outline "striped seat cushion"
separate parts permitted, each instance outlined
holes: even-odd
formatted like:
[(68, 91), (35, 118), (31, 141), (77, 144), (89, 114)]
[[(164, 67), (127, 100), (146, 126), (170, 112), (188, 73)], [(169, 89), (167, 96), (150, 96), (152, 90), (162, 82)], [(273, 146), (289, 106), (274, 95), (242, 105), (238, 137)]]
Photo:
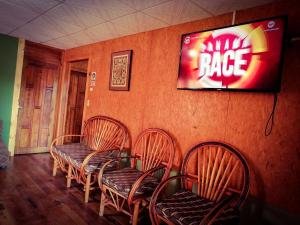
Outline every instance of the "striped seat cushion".
[[(112, 171), (107, 172), (103, 174), (103, 183), (109, 187), (113, 188), (114, 189), (119, 193), (125, 197), (128, 197), (130, 191), (132, 186), (138, 178), (142, 175), (143, 175), (143, 172), (133, 168), (123, 168), (123, 169)], [(136, 198), (140, 196), (146, 196), (151, 195), (155, 188), (159, 183), (158, 179), (154, 178), (156, 177), (149, 176), (144, 179), (144, 180), (141, 185), (137, 190), (134, 197)]]
[[(87, 156), (93, 152), (95, 151), (93, 150), (86, 145), (81, 143), (69, 143), (71, 144), (58, 145), (53, 148), (53, 151), (69, 163), (78, 168), (80, 168), (82, 163), (86, 156)], [(117, 151), (112, 151), (114, 152), (106, 152), (100, 153), (92, 157), (85, 169), (87, 173), (90, 173), (97, 169), (101, 168), (103, 164), (109, 160), (117, 155)], [(107, 168), (114, 167), (115, 167), (115, 164), (113, 164)]]
[[(156, 206), (156, 210), (159, 215), (171, 221), (175, 224), (186, 225), (198, 225), (204, 217), (214, 206), (214, 202), (200, 197), (192, 192), (184, 190), (181, 190), (168, 197), (157, 202)], [(239, 223), (239, 214), (237, 210), (231, 208), (224, 211), (215, 221), (212, 225), (234, 225)]]

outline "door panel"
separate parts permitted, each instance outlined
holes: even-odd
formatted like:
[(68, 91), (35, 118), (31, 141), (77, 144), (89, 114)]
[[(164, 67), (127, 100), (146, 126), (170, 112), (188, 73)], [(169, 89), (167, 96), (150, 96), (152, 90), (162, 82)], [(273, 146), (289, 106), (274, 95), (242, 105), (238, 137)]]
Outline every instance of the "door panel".
[[(71, 70), (70, 75), (70, 83), (68, 95), (68, 99), (67, 112), (66, 123), (65, 134), (80, 134), (81, 132), (81, 128), (83, 115), (84, 101), (85, 97), (86, 79), (86, 73)], [(71, 138), (65, 139), (66, 142), (78, 142), (80, 138), (76, 137)]]
[[(39, 135), (39, 123), (37, 122), (32, 124), (32, 128), (31, 132), (32, 130), (31, 142), (30, 146), (35, 148), (38, 147)], [(39, 119), (41, 115), (41, 110), (36, 108), (35, 108), (33, 114), (33, 121), (39, 121)]]
[(26, 64), (23, 69), (20, 97), (19, 103), (20, 107), (18, 117), (18, 124), (16, 140), (16, 146), (15, 153), (18, 154), (33, 153), (46, 152), (51, 144), (53, 127), (53, 117), (56, 93), (57, 87), (58, 69), (45, 67), (38, 65)]
[(29, 140), (30, 142), (30, 129), (23, 128), (21, 129), (20, 140), (20, 147), (23, 148), (28, 148), (30, 145)]

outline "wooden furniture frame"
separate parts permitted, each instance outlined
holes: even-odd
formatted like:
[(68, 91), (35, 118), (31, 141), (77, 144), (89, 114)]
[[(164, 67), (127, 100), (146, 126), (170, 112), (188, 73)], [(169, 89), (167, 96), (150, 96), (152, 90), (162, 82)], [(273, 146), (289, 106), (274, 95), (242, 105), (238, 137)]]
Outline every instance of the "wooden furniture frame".
[[(122, 151), (125, 151), (125, 145), (127, 144), (130, 149), (131, 145), (130, 136), (125, 125), (115, 119), (104, 116), (95, 116), (90, 118), (85, 122), (82, 135), (62, 135), (53, 140), (51, 145), (50, 152), (54, 160), (53, 171), (53, 176), (57, 174), (57, 169), (61, 169), (61, 171), (67, 173), (67, 187), (70, 188), (72, 179), (84, 185), (85, 197), (85, 203), (88, 203), (90, 190), (95, 188), (91, 186), (97, 182), (97, 173), (100, 168), (97, 168), (94, 172), (87, 171), (87, 167), (90, 161), (99, 154), (103, 153), (118, 152), (117, 156), (120, 156)], [(64, 144), (64, 139), (70, 137), (76, 137), (76, 136), (80, 137), (80, 144), (84, 144), (88, 149), (92, 149), (92, 152), (87, 150), (87, 154), (85, 155), (80, 167), (65, 158), (60, 156), (54, 149), (56, 146)], [(104, 162), (108, 160), (104, 158)]]
[(120, 211), (130, 216), (133, 225), (136, 225), (138, 221), (138, 216), (141, 210), (140, 207), (142, 203), (143, 207), (148, 205), (150, 196), (135, 196), (136, 191), (140, 188), (147, 177), (151, 176), (153, 177), (158, 174), (160, 175), (162, 181), (168, 178), (173, 164), (174, 154), (174, 144), (173, 140), (168, 133), (161, 129), (155, 128), (149, 128), (144, 131), (138, 136), (130, 156), (131, 164), (131, 168), (137, 168), (138, 160), (140, 163), (140, 169), (143, 173), (132, 185), (128, 195), (126, 196), (115, 189), (114, 188), (103, 183), (103, 177), (106, 166), (116, 160), (112, 160), (104, 165), (99, 172), (98, 180), (99, 186), (102, 191), (99, 216), (103, 216), (105, 205), (110, 205), (116, 208), (117, 211)]
[(152, 196), (149, 209), (152, 223), (156, 225), (163, 221), (168, 224), (175, 224), (163, 216), (157, 213), (156, 208), (157, 204), (162, 198), (160, 197), (164, 194), (164, 190), (170, 181), (179, 180), (181, 181), (181, 190), (188, 190), (192, 192), (193, 187), (196, 188), (196, 194), (200, 197), (213, 202), (214, 206), (204, 217), (199, 223), (200, 225), (213, 224), (213, 222), (229, 205), (238, 209), (242, 206), (249, 192), (249, 169), (246, 161), (236, 148), (220, 142), (204, 142), (195, 146), (186, 153), (181, 168), (181, 175), (168, 178), (158, 186)]

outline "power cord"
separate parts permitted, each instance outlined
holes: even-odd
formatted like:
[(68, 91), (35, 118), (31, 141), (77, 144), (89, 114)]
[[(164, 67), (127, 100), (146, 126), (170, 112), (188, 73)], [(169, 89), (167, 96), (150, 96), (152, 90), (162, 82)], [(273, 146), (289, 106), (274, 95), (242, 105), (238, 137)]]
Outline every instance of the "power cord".
[(266, 124), (265, 131), (265, 136), (269, 136), (271, 134), (274, 123), (274, 119), (275, 111), (277, 103), (278, 97), (277, 93), (274, 93), (274, 99), (272, 111), (270, 115)]

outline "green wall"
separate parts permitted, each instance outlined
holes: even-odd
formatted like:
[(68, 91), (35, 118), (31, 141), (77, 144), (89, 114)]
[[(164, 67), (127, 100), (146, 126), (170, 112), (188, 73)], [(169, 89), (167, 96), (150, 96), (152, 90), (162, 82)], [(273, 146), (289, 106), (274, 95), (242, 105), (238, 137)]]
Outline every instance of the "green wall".
[(9, 135), (10, 123), (12, 107), (13, 94), (15, 74), (17, 56), (18, 46), (18, 38), (16, 38), (0, 34), (0, 120), (3, 120), (3, 132), (2, 137), (5, 144), (8, 145)]

